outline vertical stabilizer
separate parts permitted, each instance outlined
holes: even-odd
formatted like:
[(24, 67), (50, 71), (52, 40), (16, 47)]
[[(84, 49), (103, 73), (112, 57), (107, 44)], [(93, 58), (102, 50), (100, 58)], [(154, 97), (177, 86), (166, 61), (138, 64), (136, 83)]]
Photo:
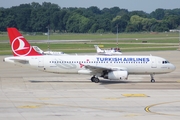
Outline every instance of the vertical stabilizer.
[(95, 49), (96, 49), (97, 53), (104, 52), (104, 51), (99, 48), (98, 45), (94, 45)]
[(12, 50), (14, 56), (33, 56), (42, 55), (40, 54), (34, 50), (34, 49), (28, 42), (21, 34), (16, 28), (7, 28), (9, 38)]

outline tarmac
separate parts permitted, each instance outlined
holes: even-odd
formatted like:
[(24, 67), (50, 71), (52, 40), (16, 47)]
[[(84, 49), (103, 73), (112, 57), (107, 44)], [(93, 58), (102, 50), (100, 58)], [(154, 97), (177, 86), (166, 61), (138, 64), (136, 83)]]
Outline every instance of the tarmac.
[(165, 74), (155, 75), (155, 83), (150, 83), (150, 75), (129, 75), (128, 80), (126, 81), (110, 81), (101, 79), (100, 83), (92, 83), (89, 75), (67, 74), (58, 74), (48, 73), (24, 67), (16, 66), (12, 64), (3, 62), (3, 58), (8, 56), (0, 56), (0, 120), (72, 120), (70, 119), (77, 120), (121, 120), (119, 119), (128, 120), (144, 120), (142, 119), (150, 120), (154, 119), (173, 120), (180, 120), (180, 55), (179, 51), (152, 51), (150, 52), (134, 52), (122, 53), (129, 55), (153, 55), (165, 58), (176, 66), (176, 70), (171, 73)]

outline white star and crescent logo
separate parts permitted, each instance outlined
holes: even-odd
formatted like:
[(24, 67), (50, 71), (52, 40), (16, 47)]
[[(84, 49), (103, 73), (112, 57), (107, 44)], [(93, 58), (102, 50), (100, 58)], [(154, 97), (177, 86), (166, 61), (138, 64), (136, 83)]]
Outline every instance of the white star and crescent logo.
[(17, 37), (13, 40), (12, 45), (12, 49), (13, 53), (17, 55), (18, 56), (25, 56), (29, 54), (32, 48), (26, 41), (23, 36), (18, 36), (20, 37)]

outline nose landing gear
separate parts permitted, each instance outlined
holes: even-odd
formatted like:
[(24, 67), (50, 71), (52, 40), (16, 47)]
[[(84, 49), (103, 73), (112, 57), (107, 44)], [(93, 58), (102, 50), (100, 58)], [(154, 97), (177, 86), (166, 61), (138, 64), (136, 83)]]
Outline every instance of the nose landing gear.
[(150, 74), (151, 78), (151, 82), (154, 83), (155, 82), (154, 75), (155, 74)]

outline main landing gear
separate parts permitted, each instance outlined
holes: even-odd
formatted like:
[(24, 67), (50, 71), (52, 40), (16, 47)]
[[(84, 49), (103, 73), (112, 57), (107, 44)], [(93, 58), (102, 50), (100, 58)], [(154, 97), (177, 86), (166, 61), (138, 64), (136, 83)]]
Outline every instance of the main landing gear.
[(151, 82), (154, 83), (155, 81), (153, 74), (150, 74), (151, 78)]
[(91, 76), (91, 81), (97, 83), (99, 83), (99, 81), (98, 77), (93, 76), (92, 78)]

